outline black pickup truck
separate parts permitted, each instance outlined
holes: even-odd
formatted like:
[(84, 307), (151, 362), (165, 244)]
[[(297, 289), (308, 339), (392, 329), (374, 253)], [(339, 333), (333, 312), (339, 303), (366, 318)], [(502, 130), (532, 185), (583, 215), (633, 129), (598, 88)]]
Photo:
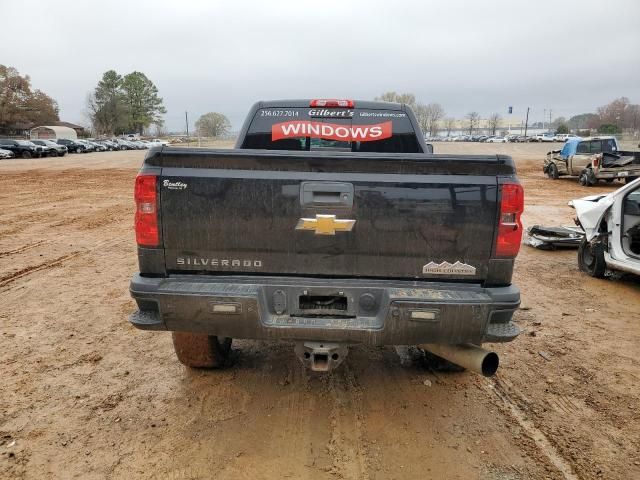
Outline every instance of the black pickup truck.
[(313, 370), (330, 370), (343, 360), (349, 344), (390, 345), (421, 345), (439, 356), (488, 375), (496, 371), (498, 356), (479, 347), (483, 343), (512, 341), (520, 332), (511, 319), (520, 302), (519, 290), (511, 283), (514, 260), (521, 246), (523, 195), (511, 157), (436, 155), (425, 142), (410, 107), (401, 104), (345, 100), (292, 100), (260, 102), (252, 107), (233, 150), (171, 147), (151, 148), (136, 179), (135, 194), (139, 272), (131, 280), (130, 291), (139, 308), (129, 319), (139, 329), (172, 331), (177, 358), (191, 367), (217, 367), (224, 364), (232, 338), (294, 341), (298, 357)]

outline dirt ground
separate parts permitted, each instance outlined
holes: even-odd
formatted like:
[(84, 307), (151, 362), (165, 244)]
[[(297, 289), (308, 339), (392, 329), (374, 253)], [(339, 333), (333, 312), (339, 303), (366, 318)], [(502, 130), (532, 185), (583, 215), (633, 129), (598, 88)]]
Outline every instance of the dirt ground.
[[(503, 363), (496, 377), (489, 380), (470, 373), (436, 373), (425, 367), (416, 349), (353, 347), (345, 363), (332, 374), (313, 374), (303, 369), (288, 343), (234, 342), (232, 366), (222, 371), (196, 371), (183, 368), (174, 357), (169, 334), (137, 331), (125, 320), (134, 307), (128, 293), (128, 280), (137, 267), (132, 221), (132, 186), (143, 152), (118, 152), (67, 156), (60, 159), (0, 161), (0, 478), (255, 479), (577, 479), (640, 479), (640, 280), (629, 278), (595, 280), (578, 271), (575, 251), (542, 252), (523, 245), (514, 277), (524, 299), (516, 320), (525, 332), (511, 344), (495, 346)], [(573, 179), (552, 181), (542, 177), (540, 164), (547, 145), (503, 145), (436, 143), (436, 151), (454, 153), (509, 153), (515, 157), (526, 193), (525, 223), (572, 224), (569, 199), (616, 188), (609, 184), (586, 190)]]

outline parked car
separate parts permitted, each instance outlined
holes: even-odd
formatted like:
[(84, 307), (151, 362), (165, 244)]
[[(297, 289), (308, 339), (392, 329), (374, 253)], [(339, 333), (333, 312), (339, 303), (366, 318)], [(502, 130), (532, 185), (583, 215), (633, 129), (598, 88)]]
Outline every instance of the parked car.
[(34, 140), (31, 140), (31, 142), (44, 148), (44, 155), (51, 157), (63, 156), (67, 154), (68, 150), (66, 146), (62, 145), (50, 140), (45, 140), (38, 139)]
[(487, 143), (507, 143), (507, 138), (505, 137), (491, 137), (486, 140)]
[(565, 142), (569, 139), (574, 138), (580, 138), (576, 135), (572, 134), (556, 134), (554, 137), (554, 141), (561, 142)]
[(141, 141), (137, 140), (132, 140), (134, 141), (129, 141), (138, 149), (145, 149), (149, 148), (147, 144)]
[(97, 149), (96, 148), (92, 143), (85, 140), (78, 139), (76, 142), (84, 146), (84, 152), (86, 153), (93, 152)]
[(169, 144), (169, 142), (165, 140), (159, 139), (155, 138), (157, 139), (152, 139), (151, 142), (156, 143), (158, 143), (164, 146), (168, 146)]
[(85, 142), (86, 142), (93, 146), (96, 152), (103, 152), (109, 150), (106, 146), (99, 142), (92, 140), (85, 140)]
[(5, 159), (14, 158), (15, 156), (14, 152), (10, 150), (5, 150), (7, 149), (0, 148), (0, 159)]
[(69, 153), (85, 153), (86, 149), (85, 145), (76, 141), (69, 139), (57, 139), (56, 142), (60, 145), (67, 147)]
[(640, 176), (640, 152), (626, 151), (621, 151), (615, 137), (610, 136), (571, 139), (566, 141), (562, 149), (548, 152), (543, 165), (543, 173), (547, 174), (549, 178), (556, 179), (562, 176), (577, 176), (580, 184), (584, 186), (591, 186), (596, 184), (601, 178), (610, 182), (616, 179), (620, 179), (629, 182)]
[(44, 148), (42, 146), (38, 146), (31, 142), (26, 140), (0, 139), (0, 148), (12, 151), (16, 157), (29, 158), (42, 156), (44, 152)]
[(640, 275), (640, 178), (630, 183), (609, 194), (591, 196), (571, 201), (569, 205), (576, 209), (577, 223), (584, 229), (585, 237), (578, 250), (578, 260), (579, 268), (584, 272), (594, 277), (603, 278), (607, 270), (627, 272)]
[(136, 148), (128, 141), (120, 138), (116, 138), (118, 139), (114, 139), (114, 142), (119, 146), (117, 147), (121, 150), (132, 150)]
[(105, 144), (103, 140), (93, 139), (86, 139), (84, 140), (90, 143), (95, 147), (96, 151), (102, 152), (110, 150), (110, 148)]
[(552, 134), (548, 133), (544, 133), (540, 134), (537, 134), (531, 137), (530, 136), (530, 141), (533, 142), (554, 142), (554, 137)]
[(93, 142), (101, 145), (104, 146), (107, 151), (110, 151), (117, 150), (117, 144), (109, 140), (93, 140)]

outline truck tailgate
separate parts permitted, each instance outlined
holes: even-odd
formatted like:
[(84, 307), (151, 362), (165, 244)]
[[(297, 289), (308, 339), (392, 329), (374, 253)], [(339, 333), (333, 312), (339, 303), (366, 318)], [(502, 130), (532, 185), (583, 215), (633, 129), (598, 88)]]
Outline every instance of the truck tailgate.
[(501, 157), (452, 157), (422, 154), (343, 154), (322, 152), (224, 151), (165, 149), (146, 160), (147, 164), (161, 167), (159, 185), (163, 244), (167, 271), (185, 273), (235, 272), (277, 275), (306, 275), (348, 277), (421, 278), (475, 280), (485, 278), (493, 248), (498, 212), (498, 176), (513, 174), (512, 166)]

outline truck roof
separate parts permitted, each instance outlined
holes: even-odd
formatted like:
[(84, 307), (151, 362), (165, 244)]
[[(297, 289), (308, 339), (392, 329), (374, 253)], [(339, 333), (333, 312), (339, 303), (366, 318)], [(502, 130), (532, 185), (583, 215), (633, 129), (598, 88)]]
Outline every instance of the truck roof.
[[(257, 108), (284, 108), (288, 107), (293, 108), (308, 108), (312, 99), (283, 99), (281, 100), (259, 101), (257, 104)], [(365, 109), (371, 109), (394, 110), (398, 111), (405, 110), (405, 104), (378, 101), (362, 100), (354, 100), (354, 108)]]
[(599, 136), (583, 137), (578, 137), (579, 142), (580, 141), (584, 141), (601, 140), (613, 139), (617, 141), (616, 137), (612, 135), (597, 135)]

